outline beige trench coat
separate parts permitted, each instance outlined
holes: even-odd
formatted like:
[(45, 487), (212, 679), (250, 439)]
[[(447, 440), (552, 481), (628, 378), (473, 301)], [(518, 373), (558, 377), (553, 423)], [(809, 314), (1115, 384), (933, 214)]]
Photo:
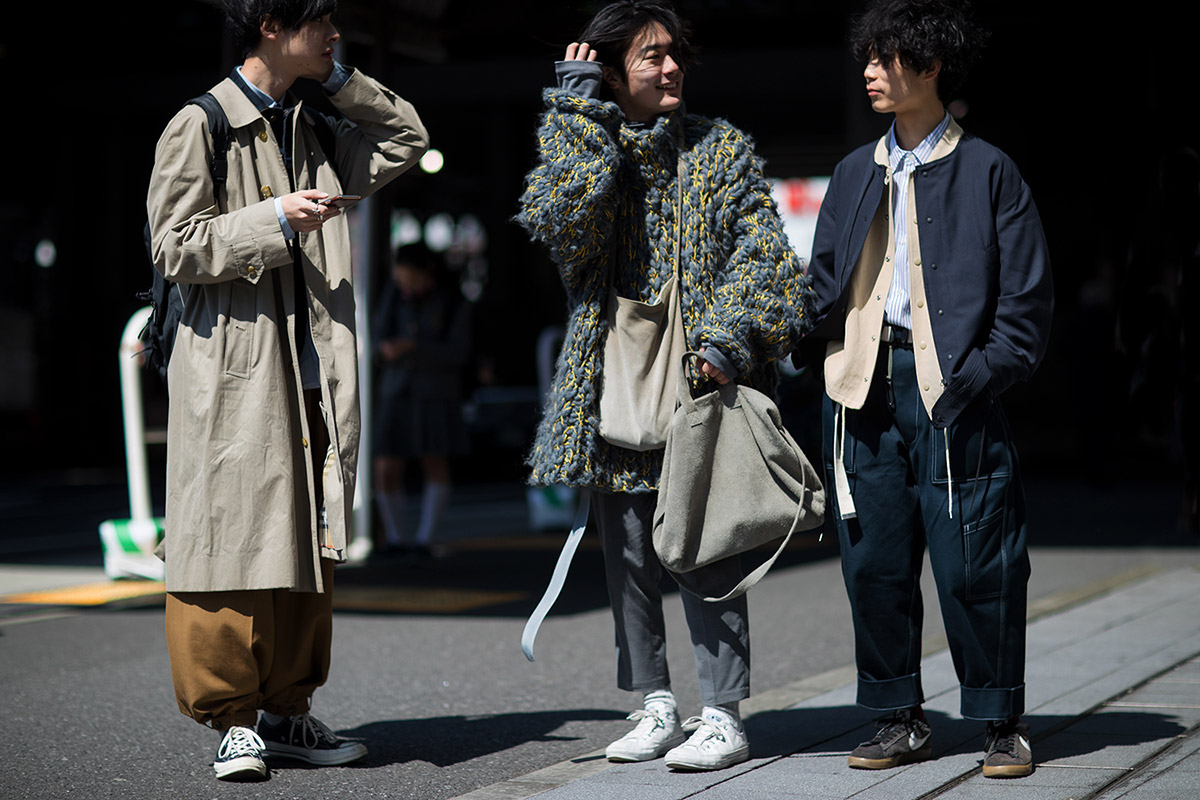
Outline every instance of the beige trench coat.
[[(234, 139), (228, 155), (228, 178), (216, 205), (209, 165), (211, 144), (203, 109), (187, 105), (171, 120), (159, 142), (147, 201), (155, 266), (164, 276), (185, 286), (184, 313), (170, 362), (165, 557), (168, 592), (285, 588), (322, 592), (320, 557), (342, 559), (351, 518), (360, 428), (357, 357), (349, 237), (344, 214), (327, 222), (319, 232), (297, 235), (308, 295), (312, 336), (320, 363), (322, 410), (331, 441), (324, 481), (327, 528), (318, 525), (320, 513), (315, 507), (312, 462), (328, 455), (312, 452), (302, 406), (297, 353), (293, 256), (277, 219), (273, 197), (293, 191), (276, 140), (265, 119), (230, 78), (211, 90), (228, 115)], [(336, 127), (336, 174), (299, 107), (292, 117), (296, 189), (315, 188), (326, 192), (366, 195), (411, 167), (427, 148), (427, 135), (413, 107), (367, 76), (356, 72), (330, 100), (347, 119)]]

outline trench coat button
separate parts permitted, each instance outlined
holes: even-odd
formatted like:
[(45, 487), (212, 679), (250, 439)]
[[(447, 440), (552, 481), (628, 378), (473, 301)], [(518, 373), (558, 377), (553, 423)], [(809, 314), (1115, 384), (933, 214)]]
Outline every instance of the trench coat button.
[(306, 438), (302, 436), (301, 441), (302, 447), (307, 448), (308, 446), (308, 442)]
[(925, 304), (924, 301), (918, 301), (917, 303), (917, 307), (920, 308), (924, 308)]
[(268, 135), (265, 128), (258, 133), (258, 138), (265, 143), (268, 139)]
[(914, 263), (918, 267), (922, 266), (922, 262), (920, 258), (917, 258)]
[(885, 263), (890, 262), (890, 257), (885, 256)]
[(923, 350), (927, 349), (927, 343), (923, 342), (921, 342), (919, 346), (921, 350)]
[(256, 273), (256, 269), (252, 266), (248, 266), (247, 269), (248, 274), (253, 275)]
[(923, 390), (925, 391), (929, 391), (929, 387), (930, 388), (928, 384), (926, 384), (923, 386)]
[(260, 193), (261, 199), (268, 199), (273, 197), (273, 191), (269, 185), (263, 185), (260, 189)]

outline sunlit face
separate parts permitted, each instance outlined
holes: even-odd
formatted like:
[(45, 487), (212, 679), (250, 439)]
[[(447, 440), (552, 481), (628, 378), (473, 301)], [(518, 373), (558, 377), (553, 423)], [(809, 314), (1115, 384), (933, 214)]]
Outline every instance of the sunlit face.
[(621, 79), (615, 70), (606, 70), (606, 76), (619, 105), (629, 121), (648, 122), (656, 116), (675, 110), (682, 104), (682, 85), (684, 73), (671, 55), (673, 43), (662, 24), (652, 22), (634, 40), (625, 56), (625, 80)]
[(280, 54), (287, 62), (290, 72), (299, 76), (323, 79), (329, 74), (333, 64), (334, 44), (340, 39), (340, 35), (331, 20), (331, 15), (327, 15), (304, 23), (297, 30), (281, 29), (275, 33), (280, 47)]
[(907, 111), (925, 107), (932, 101), (937, 103), (936, 68), (922, 74), (902, 65), (898, 56), (884, 63), (877, 57), (872, 57), (864, 69), (867, 94), (874, 111), (881, 113), (894, 113), (903, 114)]

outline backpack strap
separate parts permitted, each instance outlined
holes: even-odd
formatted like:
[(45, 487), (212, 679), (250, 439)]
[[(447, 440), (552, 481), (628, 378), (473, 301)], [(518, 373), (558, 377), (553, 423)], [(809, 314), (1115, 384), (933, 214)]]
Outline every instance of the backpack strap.
[(219, 186), (225, 183), (228, 175), (227, 153), (232, 143), (232, 131), (226, 113), (217, 100), (209, 91), (188, 101), (185, 105), (198, 105), (206, 112), (208, 127), (212, 141), (212, 154), (210, 162), (210, 171), (215, 185)]

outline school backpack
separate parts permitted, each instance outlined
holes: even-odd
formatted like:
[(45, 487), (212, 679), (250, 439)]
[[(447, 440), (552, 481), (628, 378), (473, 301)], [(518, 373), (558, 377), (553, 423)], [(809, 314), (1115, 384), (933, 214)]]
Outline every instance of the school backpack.
[[(152, 284), (148, 290), (137, 295), (139, 300), (150, 302), (151, 314), (139, 337), (143, 344), (142, 353), (147, 367), (158, 374), (166, 384), (168, 366), (183, 311), (185, 287), (167, 279), (154, 267), (150, 228), (148, 219), (144, 227), (144, 241), (152, 275)], [(228, 175), (227, 153), (232, 143), (232, 133), (227, 116), (218, 101), (209, 91), (188, 101), (185, 105), (199, 105), (205, 112), (213, 145), (209, 167), (214, 186), (214, 194), (218, 194)], [(308, 117), (324, 153), (332, 161), (334, 157), (336, 140), (332, 121), (321, 112), (311, 111)]]

